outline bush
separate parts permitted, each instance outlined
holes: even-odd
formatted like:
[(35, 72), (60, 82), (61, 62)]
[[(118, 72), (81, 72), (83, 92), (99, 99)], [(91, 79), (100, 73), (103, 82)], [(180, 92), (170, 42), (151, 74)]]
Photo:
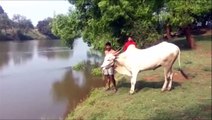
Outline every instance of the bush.
[(73, 70), (80, 71), (80, 70), (84, 70), (86, 66), (85, 62), (81, 62), (73, 66)]
[(102, 75), (102, 71), (100, 67), (95, 65), (91, 65), (91, 67), (88, 66), (87, 65), (85, 62), (81, 62), (73, 66), (73, 70), (80, 71), (81, 70), (85, 70), (87, 66), (88, 67), (88, 69), (91, 69), (88, 71), (91, 71), (91, 75), (96, 76), (101, 76)]
[(101, 76), (102, 75), (102, 71), (100, 67), (94, 67), (96, 68), (92, 68), (91, 73), (92, 75), (97, 76)]

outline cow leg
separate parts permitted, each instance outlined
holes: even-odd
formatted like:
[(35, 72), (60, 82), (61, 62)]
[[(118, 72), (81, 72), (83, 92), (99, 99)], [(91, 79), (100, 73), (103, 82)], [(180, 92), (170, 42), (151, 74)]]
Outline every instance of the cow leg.
[(167, 90), (170, 91), (172, 87), (173, 75), (173, 71), (171, 67), (169, 74), (169, 79), (170, 79)]
[(168, 70), (167, 68), (164, 68), (164, 80), (165, 80), (162, 88), (161, 91), (165, 91), (165, 90), (167, 86), (168, 81), (167, 78), (168, 74), (167, 76)]
[(138, 72), (134, 72), (132, 73), (131, 82), (131, 88), (129, 93), (132, 94), (134, 93), (135, 86)]
[(170, 91), (172, 87), (173, 77), (173, 67), (172, 69), (174, 62), (175, 62), (177, 57), (175, 57), (172, 62), (171, 62), (169, 70), (168, 68), (169, 73), (168, 76), (170, 81), (169, 82), (167, 90)]

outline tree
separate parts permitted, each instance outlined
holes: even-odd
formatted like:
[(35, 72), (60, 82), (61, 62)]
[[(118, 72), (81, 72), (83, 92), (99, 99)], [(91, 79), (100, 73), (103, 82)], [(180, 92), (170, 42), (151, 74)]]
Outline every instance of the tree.
[(58, 15), (54, 17), (52, 23), (51, 22), (52, 29), (51, 29), (53, 34), (56, 36), (60, 37), (63, 41), (65, 43), (66, 43), (72, 47), (73, 40), (78, 37), (80, 36), (79, 21), (80, 23), (79, 16), (79, 15), (77, 11), (73, 11), (75, 12), (71, 12), (70, 15), (66, 16), (67, 15)]
[(182, 28), (186, 37), (186, 39), (190, 48), (194, 49), (196, 47), (194, 39), (191, 35), (191, 24), (195, 21), (196, 17), (195, 16), (201, 15), (206, 13), (210, 11), (212, 9), (211, 5), (211, 1), (209, 0), (177, 0), (179, 1), (173, 0), (169, 0), (166, 4), (167, 11), (168, 13), (166, 17), (170, 20), (167, 22), (173, 25), (178, 26)]
[[(168, 35), (170, 34), (170, 26), (178, 26), (183, 28), (188, 42), (191, 48), (195, 47), (194, 41), (191, 35), (190, 28), (190, 24), (194, 21), (195, 17), (193, 16), (203, 14), (211, 9), (209, 0), (198, 0), (194, 1), (190, 0), (163, 0), (159, 1), (155, 0), (70, 0), (68, 1), (76, 6), (76, 11), (71, 13), (67, 16), (63, 16), (62, 22), (55, 19), (55, 24), (62, 25), (53, 31), (62, 34), (65, 32), (66, 37), (61, 38), (67, 41), (72, 40), (76, 35), (81, 34), (85, 42), (92, 45), (95, 49), (102, 49), (107, 41), (109, 41), (116, 47), (121, 47), (125, 41), (127, 36), (133, 36), (138, 44), (142, 47), (152, 44), (159, 39), (160, 27), (159, 21), (160, 17), (162, 17), (163, 22), (166, 26)], [(160, 11), (164, 9), (165, 8), (166, 16), (161, 16)], [(77, 15), (77, 19), (69, 19)], [(67, 36), (67, 35), (68, 32), (72, 34)], [(66, 23), (69, 26), (65, 26)]]
[[(134, 0), (133, 1), (129, 0), (91, 0), (70, 0), (68, 1), (76, 6), (76, 10), (79, 14), (79, 21), (77, 26), (80, 28), (81, 34), (86, 42), (92, 46), (97, 49), (102, 49), (107, 41), (111, 41), (114, 46), (118, 47), (122, 46), (125, 41), (127, 36), (135, 36), (138, 43), (145, 43), (148, 41), (154, 41), (158, 39), (158, 35), (156, 29), (156, 22), (152, 18), (155, 11), (157, 7), (162, 4), (156, 0), (150, 0), (146, 1)], [(140, 33), (145, 33), (144, 37), (137, 37), (143, 35)], [(149, 32), (155, 34), (153, 35), (147, 33)], [(146, 28), (152, 28), (149, 30)]]
[(6, 13), (2, 13), (1, 15), (0, 13), (0, 30), (2, 30), (2, 29), (6, 32), (7, 29), (10, 28), (11, 28), (11, 21), (8, 17)]
[(0, 14), (1, 14), (5, 13), (1, 5), (0, 6)]
[(7, 12), (6, 14), (1, 6), (0, 7), (0, 31), (3, 30), (4, 30), (5, 33), (7, 29), (10, 28), (11, 28), (12, 23), (7, 14)]
[(52, 31), (51, 30), (52, 26), (51, 28), (51, 23), (53, 19), (51, 18), (47, 18), (38, 22), (37, 26), (36, 26), (39, 32), (48, 36), (53, 39), (56, 39), (57, 37), (53, 35)]
[(171, 29), (169, 14), (167, 11), (167, 9), (164, 5), (166, 4), (164, 4), (162, 8), (161, 7), (158, 13), (158, 14), (155, 15), (155, 19), (158, 19), (159, 23), (159, 24), (163, 26), (162, 29), (165, 29), (166, 35), (166, 36), (168, 40), (171, 39), (171, 35), (170, 31), (171, 33), (170, 27)]
[(24, 31), (28, 31), (29, 29), (33, 29), (34, 27), (30, 19), (28, 19), (24, 16), (17, 14), (15, 14), (12, 19), (12, 20), (14, 23), (14, 27), (17, 28), (18, 28)]

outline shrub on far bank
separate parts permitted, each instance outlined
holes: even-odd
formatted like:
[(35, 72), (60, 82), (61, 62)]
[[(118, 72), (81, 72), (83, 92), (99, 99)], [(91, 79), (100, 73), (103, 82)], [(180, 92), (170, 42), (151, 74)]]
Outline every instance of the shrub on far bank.
[(86, 66), (85, 62), (81, 62), (77, 64), (72, 67), (74, 71), (75, 70), (77, 71), (84, 70)]
[(94, 67), (96, 68), (92, 68), (91, 73), (92, 75), (97, 76), (101, 76), (102, 75), (102, 71), (100, 67)]
[(102, 75), (102, 71), (100, 67), (97, 65), (92, 65), (88, 64), (90, 65), (86, 64), (86, 62), (79, 62), (79, 63), (75, 65), (71, 68), (73, 68), (73, 70), (77, 71), (86, 70), (84, 69), (89, 69), (90, 72), (91, 70), (91, 75), (96, 76), (101, 76)]

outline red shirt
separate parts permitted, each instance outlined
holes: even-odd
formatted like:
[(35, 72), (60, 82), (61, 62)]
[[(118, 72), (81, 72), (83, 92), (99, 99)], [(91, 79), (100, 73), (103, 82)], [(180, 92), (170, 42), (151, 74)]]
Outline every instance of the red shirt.
[(128, 41), (124, 44), (123, 51), (126, 51), (129, 45), (133, 45), (132, 44), (136, 46), (136, 43), (135, 42), (131, 40), (132, 41)]

